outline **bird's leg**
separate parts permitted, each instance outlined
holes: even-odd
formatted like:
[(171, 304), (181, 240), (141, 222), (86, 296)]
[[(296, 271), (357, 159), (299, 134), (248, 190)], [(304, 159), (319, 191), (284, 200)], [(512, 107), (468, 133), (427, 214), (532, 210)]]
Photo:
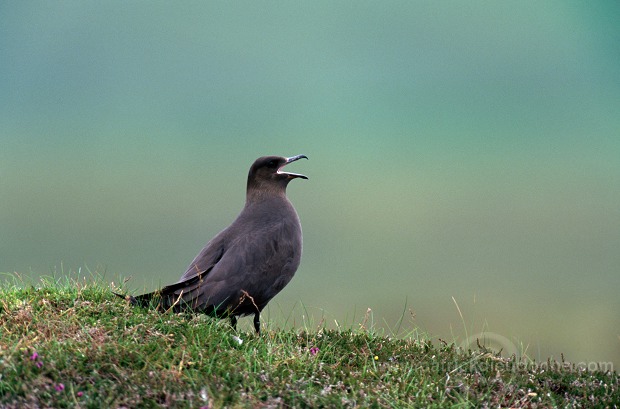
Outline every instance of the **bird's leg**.
[(254, 321), (253, 319), (255, 329), (257, 334), (260, 335), (260, 312), (256, 312), (254, 316)]
[(238, 318), (234, 315), (231, 315), (230, 318), (231, 326), (236, 332), (237, 319)]

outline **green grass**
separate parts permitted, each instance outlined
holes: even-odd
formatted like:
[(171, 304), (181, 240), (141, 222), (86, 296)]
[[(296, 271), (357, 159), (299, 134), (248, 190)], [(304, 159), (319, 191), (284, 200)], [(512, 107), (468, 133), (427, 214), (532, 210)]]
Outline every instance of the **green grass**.
[[(559, 362), (516, 362), (516, 357), (504, 358), (489, 350), (464, 351), (446, 342), (433, 343), (419, 336), (396, 339), (358, 325), (354, 328), (278, 330), (270, 324), (261, 337), (249, 332), (236, 333), (223, 321), (217, 321), (200, 315), (161, 313), (132, 307), (112, 294), (101, 279), (89, 281), (43, 281), (36, 288), (18, 283), (0, 285), (0, 408), (42, 407), (70, 408), (129, 407), (168, 407), (181, 408), (220, 407), (487, 407), (618, 407), (620, 401), (619, 380), (616, 372), (587, 371)], [(244, 341), (240, 345), (233, 336), (238, 336)]]

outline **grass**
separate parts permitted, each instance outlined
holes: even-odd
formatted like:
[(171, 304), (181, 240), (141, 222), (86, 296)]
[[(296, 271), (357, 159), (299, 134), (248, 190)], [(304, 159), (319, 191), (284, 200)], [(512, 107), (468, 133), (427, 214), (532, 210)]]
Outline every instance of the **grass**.
[(142, 407), (198, 408), (205, 407), (462, 407), (542, 408), (553, 407), (618, 407), (620, 403), (620, 382), (616, 372), (580, 369), (563, 362), (523, 362), (514, 357), (505, 358), (483, 347), (466, 351), (446, 342), (433, 343), (421, 337), (393, 338), (359, 325), (355, 328), (278, 330), (270, 327), (259, 337), (250, 332), (235, 333), (224, 321), (217, 321), (201, 315), (161, 313), (132, 307), (112, 294), (105, 283), (97, 279), (88, 282), (43, 280), (37, 287), (16, 284), (0, 286), (0, 408), (51, 407), (59, 408)]

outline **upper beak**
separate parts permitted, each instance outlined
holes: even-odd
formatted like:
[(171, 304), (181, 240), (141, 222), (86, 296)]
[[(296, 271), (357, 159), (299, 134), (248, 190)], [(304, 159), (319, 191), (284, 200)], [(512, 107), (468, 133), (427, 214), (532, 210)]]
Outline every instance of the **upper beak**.
[(300, 178), (307, 179), (309, 178), (305, 175), (281, 171), (282, 168), (288, 164), (303, 158), (308, 159), (307, 156), (303, 155), (298, 155), (287, 158), (285, 163), (279, 170), (278, 168), (278, 173), (287, 175), (290, 178)]

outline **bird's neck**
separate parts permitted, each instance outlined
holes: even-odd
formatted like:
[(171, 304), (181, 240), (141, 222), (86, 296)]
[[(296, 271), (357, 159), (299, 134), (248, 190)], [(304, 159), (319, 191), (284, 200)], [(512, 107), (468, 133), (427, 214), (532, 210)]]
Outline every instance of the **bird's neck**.
[(271, 200), (287, 200), (285, 187), (283, 188), (279, 186), (270, 187), (257, 189), (248, 189), (246, 193), (246, 206)]

